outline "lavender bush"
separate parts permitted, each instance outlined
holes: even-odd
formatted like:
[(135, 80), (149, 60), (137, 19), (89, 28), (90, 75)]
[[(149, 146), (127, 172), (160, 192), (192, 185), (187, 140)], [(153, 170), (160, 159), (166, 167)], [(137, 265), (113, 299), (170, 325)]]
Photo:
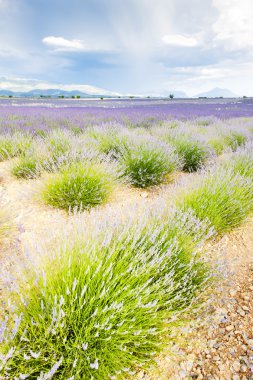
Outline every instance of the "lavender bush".
[(181, 165), (180, 159), (172, 147), (166, 144), (151, 138), (143, 138), (139, 137), (125, 148), (120, 159), (120, 163), (124, 175), (128, 177), (131, 184), (137, 187), (145, 188), (153, 185), (157, 185), (164, 181), (166, 176), (179, 169)]
[(201, 220), (207, 218), (219, 233), (228, 231), (237, 226), (253, 211), (253, 187), (252, 180), (238, 174), (222, 165), (215, 170), (203, 172), (199, 183), (184, 195), (182, 197), (179, 201), (179, 205), (184, 210), (192, 209)]
[(46, 203), (55, 207), (71, 210), (77, 210), (88, 209), (104, 202), (107, 200), (109, 195), (112, 191), (114, 183), (114, 179), (108, 170), (105, 169), (104, 165), (92, 163), (84, 163), (80, 162), (75, 164), (64, 167), (57, 173), (51, 176), (45, 181), (42, 193), (42, 197)]
[(24, 377), (46, 379), (55, 374), (55, 378), (94, 379), (123, 379), (132, 374), (137, 366), (146, 366), (163, 347), (161, 337), (175, 319), (179, 319), (182, 312), (189, 308), (199, 289), (203, 290), (210, 279), (207, 265), (200, 256), (200, 246), (204, 243), (203, 232), (209, 231), (209, 226), (193, 217), (191, 213), (183, 214), (179, 211), (168, 210), (166, 215), (163, 209), (163, 218), (154, 219), (122, 225), (100, 226), (99, 231), (89, 238), (83, 233), (72, 243), (64, 244), (48, 265), (41, 276), (35, 280), (34, 284), (25, 290), (26, 296), (19, 304), (17, 312), (20, 316), (15, 319), (13, 329), (4, 328), (1, 339), (4, 350), (1, 359), (2, 372), (7, 379)]

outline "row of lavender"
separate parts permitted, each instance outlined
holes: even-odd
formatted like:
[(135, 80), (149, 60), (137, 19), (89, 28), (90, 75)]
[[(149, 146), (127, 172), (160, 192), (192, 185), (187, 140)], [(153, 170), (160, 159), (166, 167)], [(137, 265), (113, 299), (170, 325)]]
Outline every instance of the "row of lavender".
[[(0, 159), (5, 160), (10, 158), (21, 157), (13, 163), (12, 174), (19, 178), (35, 178), (46, 172), (54, 173), (48, 181), (45, 191), (45, 199), (51, 204), (65, 208), (81, 207), (87, 208), (100, 203), (106, 199), (115, 185), (120, 182), (129, 183), (137, 187), (146, 187), (159, 184), (170, 179), (171, 173), (180, 170), (188, 172), (196, 171), (212, 158), (229, 150), (233, 151), (251, 138), (253, 129), (251, 118), (247, 121), (240, 119), (226, 122), (206, 120), (191, 122), (164, 122), (160, 125), (147, 128), (133, 128), (114, 123), (108, 123), (83, 129), (73, 126), (66, 129), (60, 129), (55, 126), (50, 125), (51, 130), (47, 131), (38, 129), (32, 134), (13, 127), (11, 131), (0, 134)], [(75, 183), (76, 192), (72, 191), (71, 198), (66, 195), (73, 187)], [(92, 185), (94, 189), (94, 197), (92, 193)], [(60, 174), (54, 174), (60, 170)]]
[(74, 209), (89, 208), (106, 201), (114, 188), (123, 183), (143, 188), (170, 181), (174, 172), (182, 170), (186, 172), (196, 171), (216, 156), (228, 151), (234, 151), (252, 138), (253, 127), (251, 119), (245, 120), (230, 120), (223, 122), (209, 119), (192, 122), (166, 121), (157, 126), (133, 128), (114, 123), (104, 123), (98, 126), (93, 126), (82, 129), (76, 126), (60, 129), (56, 126), (49, 124), (50, 130), (38, 129), (32, 134), (15, 127), (0, 134), (0, 160), (6, 160), (13, 158), (12, 174), (19, 178), (32, 179), (48, 173), (42, 193), (45, 202), (54, 206), (67, 209)]
[(188, 179), (177, 187), (172, 206), (170, 194), (165, 194), (154, 204), (137, 209), (128, 216), (110, 215), (102, 221), (95, 217), (88, 226), (84, 221), (82, 213), (66, 234), (64, 240), (53, 248), (41, 268), (29, 269), (24, 281), (10, 297), (14, 303), (12, 313), (3, 320), (0, 330), (1, 351), (0, 360), (0, 373), (3, 379), (66, 379), (70, 380), (93, 379), (101, 380), (112, 379), (126, 379), (141, 367), (146, 367), (163, 348), (169, 338), (170, 328), (181, 319), (185, 312), (195, 308), (207, 287), (215, 284), (218, 279), (215, 275), (214, 263), (209, 261), (205, 242), (239, 225), (253, 210), (253, 167), (252, 142), (225, 157), (222, 162), (198, 173), (194, 182)]

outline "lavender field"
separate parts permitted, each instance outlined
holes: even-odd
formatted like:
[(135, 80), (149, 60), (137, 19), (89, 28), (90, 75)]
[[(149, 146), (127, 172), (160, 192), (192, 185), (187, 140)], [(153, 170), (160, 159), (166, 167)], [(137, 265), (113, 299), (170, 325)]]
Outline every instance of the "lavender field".
[[(21, 124), (23, 128), (29, 128), (29, 123), (32, 119), (33, 126), (47, 128), (47, 125), (50, 121), (61, 122), (61, 127), (67, 126), (72, 122), (75, 126), (82, 127), (100, 122), (111, 121), (120, 122), (124, 124), (144, 124), (148, 125), (159, 121), (176, 119), (183, 120), (193, 119), (201, 117), (216, 117), (221, 119), (225, 119), (237, 117), (253, 117), (253, 98), (239, 99), (172, 99), (104, 99), (104, 100), (92, 99), (7, 99), (1, 98), (0, 101), (1, 119), (3, 123), (11, 117), (14, 118), (13, 123)], [(46, 119), (50, 119), (47, 124)]]
[[(210, 304), (215, 304), (221, 284), (227, 281), (229, 262), (225, 262), (217, 243), (234, 231), (253, 215), (253, 99), (89, 99), (10, 99), (0, 99), (0, 176), (1, 196), (0, 229), (1, 300), (0, 307), (0, 379), (76, 379), (162, 379), (156, 372), (161, 365), (158, 359), (172, 344), (177, 344), (177, 335), (192, 322), (199, 324), (200, 315), (208, 313)], [(164, 378), (178, 379), (181, 370), (178, 366), (178, 372)], [(250, 363), (244, 373), (250, 373)]]

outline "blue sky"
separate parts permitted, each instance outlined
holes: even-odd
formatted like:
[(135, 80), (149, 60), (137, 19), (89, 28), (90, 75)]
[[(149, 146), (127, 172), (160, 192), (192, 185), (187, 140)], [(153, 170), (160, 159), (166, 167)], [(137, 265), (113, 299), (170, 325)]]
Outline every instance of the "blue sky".
[(122, 94), (168, 94), (172, 91), (180, 90), (192, 95), (217, 87), (227, 88), (240, 95), (253, 95), (253, 0), (56, 0), (0, 0), (0, 88), (16, 90), (29, 90), (33, 88), (51, 88), (74, 89), (91, 92), (97, 92), (101, 89)]

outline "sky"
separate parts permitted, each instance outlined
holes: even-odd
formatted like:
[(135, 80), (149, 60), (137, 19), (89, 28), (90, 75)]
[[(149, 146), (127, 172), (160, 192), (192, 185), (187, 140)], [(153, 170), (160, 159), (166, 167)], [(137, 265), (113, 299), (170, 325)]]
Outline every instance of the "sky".
[(104, 93), (158, 95), (167, 95), (174, 91), (183, 91), (190, 96), (218, 87), (229, 89), (236, 94), (249, 96), (253, 95), (253, 0), (0, 0), (0, 89), (10, 89), (16, 91), (26, 91), (36, 88), (59, 88), (67, 90), (78, 90), (91, 93)]

